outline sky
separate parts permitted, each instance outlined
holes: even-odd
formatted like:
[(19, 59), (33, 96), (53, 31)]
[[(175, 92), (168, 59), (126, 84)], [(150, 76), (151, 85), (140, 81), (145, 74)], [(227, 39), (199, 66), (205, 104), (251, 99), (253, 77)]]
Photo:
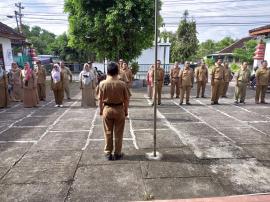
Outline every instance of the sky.
[[(163, 3), (161, 13), (166, 27), (161, 30), (176, 31), (179, 22), (185, 10), (189, 11), (190, 20), (195, 20), (197, 24), (198, 38), (201, 42), (208, 39), (212, 39), (217, 41), (225, 37), (229, 36), (235, 39), (239, 39), (248, 35), (248, 30), (265, 25), (270, 24), (270, 0), (162, 0)], [(68, 23), (67, 16), (63, 11), (64, 0), (21, 0), (24, 9), (22, 11), (24, 15), (22, 19), (25, 24), (32, 26), (37, 25), (58, 35), (68, 31)], [(15, 6), (16, 0), (0, 0), (0, 21), (12, 27), (16, 27), (16, 23), (15, 18), (7, 18), (6, 15), (14, 15)]]

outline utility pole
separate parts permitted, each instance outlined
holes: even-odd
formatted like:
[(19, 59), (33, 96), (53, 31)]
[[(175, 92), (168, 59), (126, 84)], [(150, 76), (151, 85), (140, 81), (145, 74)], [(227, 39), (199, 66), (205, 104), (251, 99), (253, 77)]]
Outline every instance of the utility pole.
[(20, 11), (15, 11), (16, 22), (17, 20), (17, 15), (19, 18), (19, 29), (20, 33), (24, 33), (22, 31), (22, 20), (23, 14), (22, 13), (22, 9), (24, 9), (24, 8), (21, 3), (20, 1), (19, 3), (15, 3), (15, 5), (19, 10)]

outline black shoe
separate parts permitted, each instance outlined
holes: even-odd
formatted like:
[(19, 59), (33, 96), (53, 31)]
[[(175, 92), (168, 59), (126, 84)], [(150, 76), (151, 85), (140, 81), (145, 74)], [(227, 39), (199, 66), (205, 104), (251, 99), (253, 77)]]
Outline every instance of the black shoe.
[(261, 104), (269, 104), (267, 102), (263, 101), (262, 100)]
[(114, 154), (114, 160), (123, 160), (124, 154), (122, 153), (120, 154)]
[(240, 101), (240, 103), (245, 104), (245, 101)]
[(196, 98), (199, 98), (199, 96), (196, 96)]
[[(238, 104), (238, 103), (237, 99), (234, 103), (234, 104)], [(241, 101), (240, 102), (241, 104)]]
[(158, 103), (158, 105), (161, 105), (161, 103)]
[(211, 102), (211, 105), (215, 105), (215, 102)]
[(180, 102), (179, 105), (182, 105), (183, 103), (184, 102)]
[(201, 96), (201, 98), (207, 98), (205, 96)]
[(113, 157), (112, 154), (105, 154), (105, 159), (109, 161), (111, 161), (115, 159)]
[(176, 98), (181, 98), (178, 96), (176, 96)]
[(217, 102), (213, 103), (216, 105), (221, 105)]
[(187, 102), (186, 105), (191, 105), (191, 103), (189, 102)]

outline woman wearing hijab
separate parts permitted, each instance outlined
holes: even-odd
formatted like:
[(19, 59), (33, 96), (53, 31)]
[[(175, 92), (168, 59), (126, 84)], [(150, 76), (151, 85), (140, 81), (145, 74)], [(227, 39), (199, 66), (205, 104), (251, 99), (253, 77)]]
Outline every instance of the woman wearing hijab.
[(96, 106), (95, 97), (95, 76), (89, 65), (90, 64), (85, 63), (84, 66), (83, 70), (80, 74), (79, 76), (80, 80), (80, 88), (82, 91), (82, 97), (81, 106), (84, 107), (94, 107)]
[(37, 90), (36, 87), (37, 89), (36, 83), (37, 85), (36, 78), (36, 77), (34, 73), (30, 67), (30, 65), (27, 61), (25, 64), (24, 62), (24, 68), (21, 72), (21, 79), (23, 91), (23, 103), (25, 108), (27, 108), (36, 107), (38, 103), (37, 94), (36, 95)]
[(17, 63), (13, 62), (12, 65), (11, 73), (12, 81), (12, 94), (11, 98), (12, 97), (14, 101), (19, 102), (22, 100), (22, 87), (21, 89), (22, 84), (20, 76), (21, 76), (21, 70), (18, 66)]
[(8, 79), (4, 69), (0, 66), (0, 108), (2, 108), (7, 107), (9, 102), (8, 85)]
[(55, 107), (63, 107), (64, 92), (64, 88), (63, 83), (64, 76), (60, 69), (60, 66), (58, 64), (54, 64), (53, 67), (51, 74), (51, 90), (53, 91), (55, 99), (55, 103), (56, 103)]

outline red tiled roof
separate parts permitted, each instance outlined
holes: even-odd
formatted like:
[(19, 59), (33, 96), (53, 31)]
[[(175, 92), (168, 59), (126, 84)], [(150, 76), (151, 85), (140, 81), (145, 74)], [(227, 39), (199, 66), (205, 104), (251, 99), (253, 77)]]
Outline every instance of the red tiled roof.
[(251, 30), (249, 30), (249, 34), (252, 36), (255, 36), (269, 34), (270, 32), (270, 25), (264, 25), (266, 26), (262, 26)]
[(0, 22), (0, 37), (6, 37), (4, 38), (14, 39), (25, 40), (26, 38), (25, 36), (17, 32), (12, 28)]
[(247, 37), (243, 38), (239, 40), (227, 47), (218, 52), (217, 53), (217, 54), (222, 53), (220, 54), (229, 53), (233, 53), (233, 51), (237, 48), (242, 48), (244, 45), (244, 43), (254, 38), (255, 37)]

